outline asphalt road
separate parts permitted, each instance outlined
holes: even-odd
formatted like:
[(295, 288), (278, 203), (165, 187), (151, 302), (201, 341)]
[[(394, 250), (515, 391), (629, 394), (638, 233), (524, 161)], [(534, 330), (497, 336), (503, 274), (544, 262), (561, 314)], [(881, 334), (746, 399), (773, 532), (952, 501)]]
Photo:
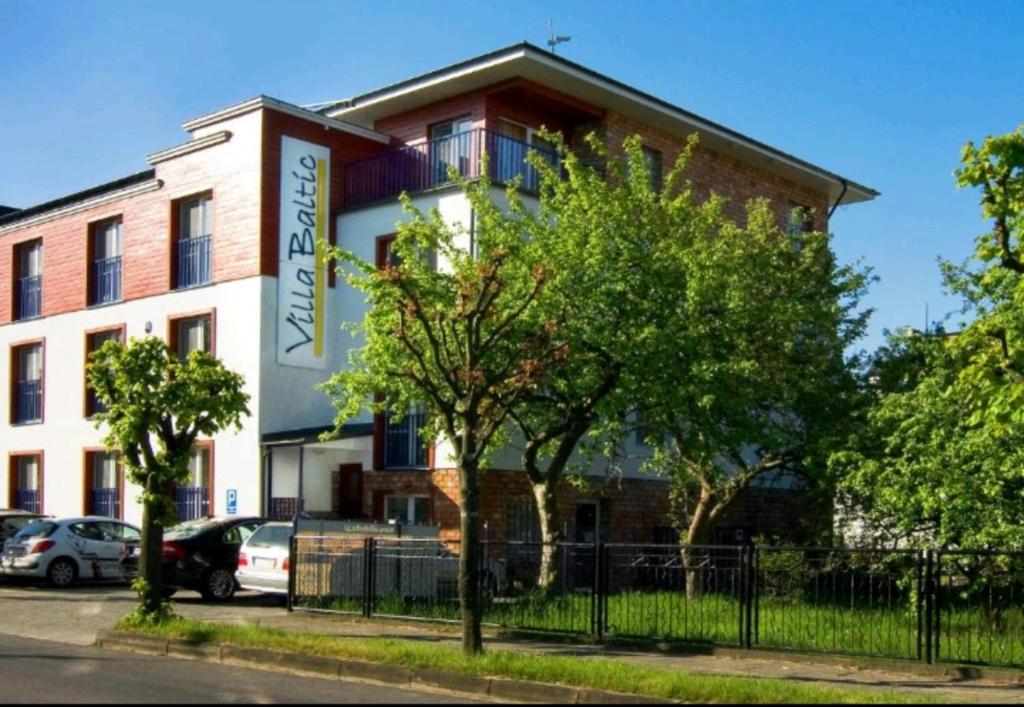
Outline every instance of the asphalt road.
[(381, 703), (394, 704), (472, 702), (445, 694), (409, 690), (165, 657), (153, 657), (0, 634), (0, 693), (3, 703), (164, 703)]

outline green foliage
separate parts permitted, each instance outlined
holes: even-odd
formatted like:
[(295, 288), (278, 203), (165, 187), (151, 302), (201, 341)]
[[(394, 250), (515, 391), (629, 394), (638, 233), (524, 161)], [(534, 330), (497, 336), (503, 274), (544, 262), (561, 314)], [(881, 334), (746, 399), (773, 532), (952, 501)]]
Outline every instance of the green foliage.
[(108, 449), (121, 451), (130, 482), (143, 486), (142, 503), (161, 504), (161, 521), (172, 522), (173, 506), (169, 506), (165, 488), (168, 483), (182, 482), (187, 476), (189, 455), (198, 436), (210, 436), (231, 426), (240, 428), (242, 416), (249, 414), (242, 376), (225, 368), (220, 362), (205, 352), (194, 351), (183, 361), (158, 338), (133, 339), (127, 346), (111, 340), (90, 355), (87, 371), (88, 383), (104, 409), (93, 417), (95, 424), (106, 429), (104, 442)]
[(199, 435), (210, 436), (231, 426), (240, 429), (242, 416), (250, 414), (242, 376), (225, 368), (222, 363), (205, 352), (193, 350), (183, 362), (160, 338), (132, 339), (127, 345), (111, 340), (89, 356), (86, 380), (104, 409), (94, 416), (96, 427), (106, 427), (104, 442), (108, 449), (120, 451), (129, 481), (142, 487), (143, 516), (139, 581), (135, 584), (141, 600), (137, 612), (141, 620), (163, 620), (168, 607), (161, 594), (160, 549), (164, 527), (175, 522), (175, 500), (171, 494), (172, 485), (186, 481), (190, 456)]
[(970, 322), (957, 333), (904, 334), (890, 338), (890, 345), (877, 354), (869, 387), (872, 400), (861, 429), (832, 460), (833, 469), (847, 477), (843, 487), (851, 503), (878, 535), (919, 543), (964, 548), (1023, 546), (1024, 537), (1024, 280), (1020, 252), (1024, 205), (1024, 126), (1011, 134), (987, 138), (980, 147), (967, 143), (957, 175), (957, 186), (979, 188), (983, 218), (991, 219), (992, 229), (978, 237), (972, 260), (962, 264), (941, 263), (947, 289), (961, 296)]
[(652, 434), (647, 441), (656, 450), (648, 468), (667, 470), (676, 482), (680, 521), (689, 542), (708, 542), (708, 529), (742, 489), (762, 473), (796, 471), (827, 488), (823, 459), (831, 441), (843, 434), (856, 393), (854, 366), (843, 353), (863, 332), (868, 314), (857, 307), (871, 277), (856, 265), (837, 264), (828, 233), (781, 228), (768, 200), (749, 202), (745, 226), (726, 218), (723, 199), (715, 197), (694, 207), (685, 193), (673, 216), (671, 245), (656, 255), (668, 272), (664, 280), (675, 284), (662, 301), (667, 316), (651, 331), (650, 349), (634, 388)]
[[(162, 600), (156, 610), (149, 610), (144, 603), (137, 604), (134, 609), (119, 620), (118, 626), (128, 629), (141, 629), (160, 626), (181, 618), (171, 608), (170, 602)], [(150, 594), (151, 587), (143, 577), (137, 577), (132, 583), (132, 589), (141, 597)]]

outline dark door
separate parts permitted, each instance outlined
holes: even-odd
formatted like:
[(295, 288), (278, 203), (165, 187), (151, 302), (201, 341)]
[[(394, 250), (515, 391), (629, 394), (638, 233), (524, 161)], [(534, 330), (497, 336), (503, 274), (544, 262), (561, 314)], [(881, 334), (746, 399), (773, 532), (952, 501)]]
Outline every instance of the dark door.
[(338, 480), (339, 488), (339, 517), (344, 518), (364, 518), (362, 503), (363, 487), (363, 470), (361, 464), (341, 464), (339, 468), (339, 476)]

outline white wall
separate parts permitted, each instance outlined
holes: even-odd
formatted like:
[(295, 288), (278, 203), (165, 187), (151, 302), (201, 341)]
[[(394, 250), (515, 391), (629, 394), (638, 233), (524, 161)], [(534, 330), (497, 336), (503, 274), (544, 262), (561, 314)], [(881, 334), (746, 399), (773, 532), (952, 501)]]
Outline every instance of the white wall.
[[(242, 432), (228, 431), (214, 437), (214, 513), (224, 513), (227, 489), (238, 490), (238, 513), (258, 513), (261, 462), (257, 408), (259, 397), (259, 318), (257, 314), (262, 278), (256, 277), (33, 320), (0, 327), (0, 370), (10, 371), (11, 343), (45, 337), (44, 384), (44, 423), (10, 426), (10, 384), (0, 386), (0, 460), (15, 451), (44, 451), (45, 512), (57, 515), (76, 515), (82, 512), (84, 485), (84, 448), (101, 446), (102, 432), (84, 417), (85, 332), (92, 329), (125, 325), (128, 338), (145, 336), (146, 322), (152, 322), (152, 335), (167, 337), (168, 317), (215, 308), (215, 351), (228, 367), (244, 375), (254, 417), (245, 419)], [(140, 489), (126, 487), (124, 519), (137, 523), (141, 520), (141, 509), (135, 500)], [(11, 505), (7, 481), (0, 483), (0, 507)]]

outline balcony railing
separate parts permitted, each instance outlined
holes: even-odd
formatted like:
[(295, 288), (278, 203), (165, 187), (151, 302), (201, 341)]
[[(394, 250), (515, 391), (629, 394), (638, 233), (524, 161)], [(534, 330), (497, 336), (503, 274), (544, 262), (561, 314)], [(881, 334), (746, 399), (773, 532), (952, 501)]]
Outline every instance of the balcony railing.
[(184, 288), (207, 284), (211, 281), (211, 235), (207, 235), (179, 240), (177, 244), (177, 271), (176, 288)]
[(386, 418), (384, 446), (384, 459), (386, 468), (421, 468), (427, 466), (427, 454), (426, 445), (422, 435), (422, 428), (425, 421), (425, 414), (417, 412), (412, 412), (403, 417), (401, 421), (395, 423)]
[(41, 313), (41, 287), (42, 279), (40, 275), (25, 277), (17, 279), (17, 320), (39, 317)]
[(14, 423), (36, 422), (42, 420), (42, 380), (37, 379), (17, 381), (15, 387), (15, 403), (14, 407), (15, 417)]
[(94, 261), (93, 266), (94, 287), (93, 304), (102, 304), (116, 302), (121, 299), (121, 268), (122, 258), (117, 256)]
[(403, 192), (420, 192), (451, 183), (450, 171), (453, 167), (458, 175), (465, 178), (477, 178), (481, 176), (481, 156), (488, 154), (488, 175), (493, 182), (506, 182), (518, 176), (522, 176), (521, 189), (533, 193), (539, 189), (540, 177), (536, 169), (525, 161), (529, 151), (535, 151), (551, 164), (557, 164), (557, 153), (490, 131), (476, 129), (393, 150), (348, 164), (345, 169), (344, 190), (344, 206), (350, 208), (396, 197)]
[(205, 487), (180, 487), (176, 489), (177, 512), (177, 520), (181, 522), (203, 518), (209, 514), (209, 490)]
[(116, 518), (120, 518), (120, 495), (119, 488), (93, 488), (91, 494), (91, 513), (94, 515)]
[(15, 494), (16, 498), (16, 508), (31, 513), (41, 513), (41, 501), (38, 489), (18, 489)]

